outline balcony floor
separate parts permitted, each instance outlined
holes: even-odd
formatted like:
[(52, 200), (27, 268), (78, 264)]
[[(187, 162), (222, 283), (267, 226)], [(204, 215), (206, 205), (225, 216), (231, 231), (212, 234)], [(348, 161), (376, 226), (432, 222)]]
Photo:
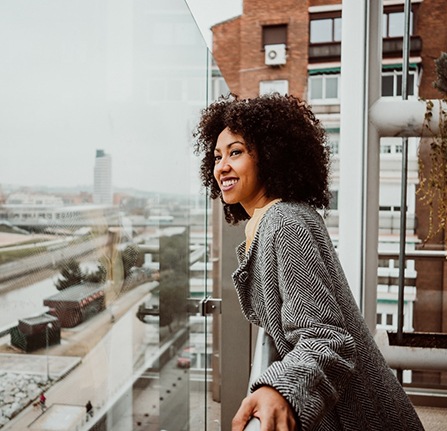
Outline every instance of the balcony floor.
[(423, 424), (426, 431), (445, 431), (447, 428), (447, 408), (433, 407), (420, 406), (416, 406), (416, 410)]

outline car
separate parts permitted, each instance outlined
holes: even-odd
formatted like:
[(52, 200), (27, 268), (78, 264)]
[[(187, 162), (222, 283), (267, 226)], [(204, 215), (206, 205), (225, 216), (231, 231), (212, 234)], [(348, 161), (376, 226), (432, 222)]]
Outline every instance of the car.
[(187, 347), (189, 348), (185, 348), (177, 358), (177, 367), (180, 368), (187, 369), (191, 368), (192, 365), (195, 365), (197, 359), (197, 355), (194, 348), (192, 347)]

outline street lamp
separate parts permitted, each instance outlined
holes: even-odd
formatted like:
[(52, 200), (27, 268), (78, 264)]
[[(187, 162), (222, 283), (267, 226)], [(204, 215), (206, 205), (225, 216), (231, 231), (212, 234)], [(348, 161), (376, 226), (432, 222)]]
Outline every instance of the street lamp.
[(51, 380), (50, 379), (49, 364), (49, 357), (48, 353), (49, 347), (49, 336), (48, 332), (50, 328), (51, 330), (53, 327), (52, 323), (51, 322), (46, 324), (46, 356), (47, 374), (47, 381)]

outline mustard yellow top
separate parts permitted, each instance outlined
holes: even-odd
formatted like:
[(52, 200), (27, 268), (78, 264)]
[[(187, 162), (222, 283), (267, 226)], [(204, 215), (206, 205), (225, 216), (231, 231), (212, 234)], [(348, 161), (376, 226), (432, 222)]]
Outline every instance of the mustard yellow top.
[(250, 219), (246, 225), (245, 229), (246, 243), (246, 251), (247, 253), (253, 240), (260, 222), (263, 216), (270, 207), (277, 203), (281, 201), (281, 199), (274, 199), (263, 207), (255, 209), (253, 215)]

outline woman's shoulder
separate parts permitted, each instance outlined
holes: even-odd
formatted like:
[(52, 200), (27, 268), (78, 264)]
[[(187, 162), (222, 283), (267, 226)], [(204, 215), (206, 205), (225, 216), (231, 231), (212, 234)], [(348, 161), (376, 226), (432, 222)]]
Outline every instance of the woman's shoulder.
[(322, 217), (316, 209), (306, 203), (294, 202), (279, 202), (270, 208), (266, 213), (261, 221), (259, 228), (260, 234), (264, 241), (269, 241), (280, 237), (286, 239), (292, 232), (300, 236), (309, 237), (317, 237), (321, 239), (322, 235), (326, 238), (327, 234), (327, 229)]
[(312, 207), (306, 203), (294, 202), (285, 202), (281, 201), (272, 206), (266, 213), (264, 217), (266, 224), (269, 224), (280, 227), (286, 224), (300, 225), (304, 227), (311, 223), (320, 222), (322, 219), (318, 212)]

